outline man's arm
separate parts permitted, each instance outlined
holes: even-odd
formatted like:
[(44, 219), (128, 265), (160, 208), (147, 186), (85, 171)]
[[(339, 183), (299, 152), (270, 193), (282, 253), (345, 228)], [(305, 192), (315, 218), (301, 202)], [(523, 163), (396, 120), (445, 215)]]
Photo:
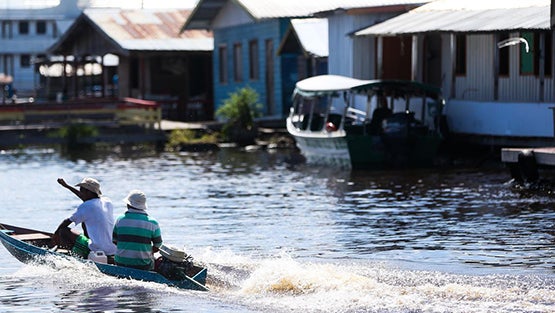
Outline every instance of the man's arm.
[(83, 232), (86, 237), (90, 238), (88, 234), (87, 228), (85, 222), (80, 223), (82, 224), (82, 226)]
[(67, 219), (63, 220), (54, 233), (52, 237), (52, 245), (57, 246), (61, 244), (62, 244), (62, 234), (61, 230), (68, 227), (72, 222), (68, 217)]
[(152, 246), (152, 252), (153, 254), (159, 251), (159, 247), (161, 246), (163, 241), (162, 240), (161, 232), (160, 228), (157, 223), (157, 226), (153, 234), (153, 236), (151, 240)]
[(65, 218), (67, 219), (63, 220), (56, 230), (55, 233), (58, 233), (60, 229), (68, 227), (72, 222), (69, 218)]
[(60, 185), (69, 190), (73, 193), (83, 201), (86, 201), (83, 194), (80, 191), (80, 190), (66, 183), (64, 179), (62, 178), (58, 178), (57, 181)]

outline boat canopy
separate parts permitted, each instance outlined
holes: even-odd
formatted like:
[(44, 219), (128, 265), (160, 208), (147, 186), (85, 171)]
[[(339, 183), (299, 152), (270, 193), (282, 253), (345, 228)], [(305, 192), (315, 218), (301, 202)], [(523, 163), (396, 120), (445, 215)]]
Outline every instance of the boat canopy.
[(337, 75), (319, 75), (302, 80), (297, 83), (295, 93), (304, 96), (314, 96), (342, 91), (352, 91), (356, 93), (362, 93), (384, 91), (390, 90), (398, 95), (411, 95), (415, 96), (422, 95), (433, 98), (441, 97), (441, 89), (434, 86), (414, 81), (392, 80), (363, 80)]
[(354, 87), (366, 84), (370, 82), (369, 80), (363, 80), (337, 75), (320, 75), (318, 76), (310, 77), (297, 82), (295, 93), (305, 96), (315, 96), (321, 94), (327, 94), (335, 92), (350, 90)]
[(424, 95), (431, 98), (436, 98), (441, 97), (441, 89), (434, 86), (414, 81), (392, 80), (372, 80), (365, 84), (357, 85), (350, 88), (355, 92), (367, 92), (371, 91), (378, 92), (376, 91), (386, 92), (390, 91), (396, 95), (404, 95), (419, 96)]

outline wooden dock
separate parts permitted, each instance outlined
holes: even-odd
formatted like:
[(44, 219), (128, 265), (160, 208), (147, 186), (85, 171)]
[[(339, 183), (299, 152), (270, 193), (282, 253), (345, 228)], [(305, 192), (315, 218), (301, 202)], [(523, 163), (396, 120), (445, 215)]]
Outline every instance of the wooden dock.
[(157, 142), (165, 141), (165, 135), (162, 130), (161, 107), (157, 102), (138, 99), (126, 98), (122, 99), (84, 99), (59, 103), (54, 102), (32, 103), (23, 103), (0, 105), (0, 149), (4, 149), (23, 145), (50, 144), (66, 143), (69, 139), (55, 133), (61, 129), (73, 125), (83, 125), (92, 126), (99, 132), (91, 136), (76, 131), (74, 141), (76, 140), (80, 143), (115, 142), (121, 143), (150, 142)]
[(551, 166), (555, 166), (555, 147), (540, 147), (536, 148), (503, 148), (501, 152), (501, 158), (502, 162), (507, 163), (519, 163), (519, 155), (527, 151), (532, 152), (535, 157), (535, 160), (538, 165)]
[(224, 123), (215, 121), (197, 122), (187, 122), (177, 121), (165, 120), (161, 120), (160, 125), (158, 129), (167, 132), (174, 130), (184, 129), (197, 130), (220, 130), (223, 124)]
[(545, 175), (547, 171), (551, 172), (551, 169), (555, 169), (555, 147), (539, 147), (537, 148), (503, 148), (501, 152), (501, 160), (506, 164), (510, 171), (512, 179), (519, 185), (523, 186), (533, 186), (546, 178), (550, 178), (551, 181), (552, 174), (546, 174), (550, 177), (544, 177), (540, 181), (540, 168), (543, 169), (541, 175)]

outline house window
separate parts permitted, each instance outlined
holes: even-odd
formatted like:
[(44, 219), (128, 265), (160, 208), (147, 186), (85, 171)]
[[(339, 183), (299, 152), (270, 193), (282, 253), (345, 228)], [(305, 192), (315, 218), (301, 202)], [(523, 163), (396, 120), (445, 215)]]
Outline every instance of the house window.
[[(520, 44), (520, 75), (540, 75), (541, 57), (542, 53), (541, 48), (541, 42), (542, 38), (541, 33), (529, 33), (524, 33), (520, 34), (520, 37), (524, 38), (528, 44), (529, 51), (526, 53), (526, 44)], [(552, 76), (553, 52), (553, 39), (550, 32), (545, 32), (543, 38), (544, 41), (543, 46), (545, 51), (543, 51), (544, 59), (543, 67), (545, 76)]]
[[(499, 50), (499, 75), (502, 76), (509, 76), (510, 74), (510, 59), (509, 54), (510, 50), (508, 47), (504, 47), (500, 49)], [(501, 33), (499, 37), (500, 42), (509, 38), (509, 34), (507, 33)]]
[(243, 68), (242, 63), (242, 45), (239, 43), (235, 43), (233, 49), (233, 53), (234, 81), (239, 82), (243, 80), (242, 73)]
[(464, 76), (466, 73), (466, 35), (456, 35), (456, 53), (455, 74), (458, 75)]
[(545, 54), (544, 52), (545, 58), (545, 62), (544, 66), (545, 70), (545, 76), (552, 76), (553, 55), (553, 43), (552, 36), (550, 32), (546, 32), (544, 37), (545, 39)]
[(31, 65), (31, 56), (26, 54), (25, 54), (20, 56), (20, 67), (23, 68), (29, 68)]
[[(534, 74), (535, 62), (535, 57), (534, 57), (536, 45), (534, 39), (534, 33), (527, 32), (529, 33), (521, 33), (521, 37), (525, 39), (528, 44), (520, 44), (520, 75), (530, 75)], [(527, 50), (528, 47), (528, 52)]]
[(542, 53), (541, 48), (541, 44), (542, 36), (544, 41), (543, 46), (545, 51), (543, 51), (544, 61), (544, 76), (552, 76), (552, 66), (553, 62), (552, 47), (553, 42), (551, 32), (545, 32), (543, 37), (539, 32), (534, 33), (530, 32), (525, 33), (521, 33), (521, 38), (525, 39), (528, 45), (529, 50), (527, 53), (526, 49), (527, 45), (523, 43), (520, 46), (520, 71), (521, 75), (533, 75), (538, 76), (540, 75), (541, 57)]
[(2, 25), (1, 33), (1, 37), (4, 38), (12, 38), (13, 34), (12, 33), (12, 24), (8, 21), (2, 21), (1, 25)]
[(46, 22), (44, 21), (37, 21), (36, 26), (36, 33), (41, 35), (46, 34)]
[(258, 42), (257, 40), (253, 40), (249, 42), (249, 79), (252, 80), (258, 80), (259, 78), (259, 61)]
[(227, 83), (227, 48), (225, 45), (221, 45), (218, 50), (219, 66), (219, 81), (222, 85), (223, 84)]
[[(541, 33), (528, 33), (522, 35), (528, 42), (530, 49), (529, 55), (523, 56), (528, 62), (533, 62), (533, 73), (536, 77), (540, 75), (541, 57), (542, 54), (541, 43), (542, 38)], [(544, 41), (544, 53), (543, 51), (544, 59), (544, 76), (551, 76), (552, 72), (552, 40), (551, 33), (544, 33), (543, 39)]]
[(19, 34), (29, 34), (29, 23), (26, 21), (20, 21), (18, 25), (19, 27)]

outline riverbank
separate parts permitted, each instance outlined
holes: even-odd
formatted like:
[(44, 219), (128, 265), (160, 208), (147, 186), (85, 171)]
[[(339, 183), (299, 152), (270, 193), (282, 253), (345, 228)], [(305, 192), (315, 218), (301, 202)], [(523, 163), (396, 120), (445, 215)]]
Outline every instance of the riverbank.
[(91, 127), (95, 130), (93, 134), (80, 133), (70, 134), (64, 134), (63, 130), (70, 126), (63, 125), (55, 126), (33, 125), (27, 125), (19, 127), (5, 127), (0, 128), (0, 149), (7, 150), (25, 146), (48, 145), (84, 144), (107, 143), (112, 143), (116, 144), (121, 143), (161, 143), (165, 141), (166, 135), (161, 131), (154, 129), (147, 129), (137, 126), (120, 126), (116, 127), (81, 124), (85, 127)]
[[(15, 149), (26, 146), (57, 145), (70, 145), (75, 144), (79, 145), (96, 144), (134, 144), (147, 143), (162, 147), (166, 144), (170, 135), (174, 131), (185, 130), (201, 134), (219, 133), (224, 123), (216, 121), (185, 122), (166, 120), (161, 120), (159, 124), (149, 127), (142, 125), (117, 125), (112, 123), (86, 122), (73, 124), (63, 123), (50, 123), (46, 122), (29, 124), (0, 125), (0, 150)], [(280, 127), (283, 121), (259, 121), (254, 141), (259, 145), (264, 146), (277, 142), (280, 147), (294, 148), (294, 141), (289, 135), (284, 127)], [(187, 148), (187, 142), (183, 142), (183, 149), (205, 150), (202, 142), (191, 143)], [(222, 143), (218, 142), (229, 147), (229, 143)]]
[[(219, 133), (224, 123), (217, 121), (185, 122), (166, 120), (162, 120), (151, 128), (138, 125), (118, 125), (95, 122), (82, 124), (84, 127), (91, 126), (95, 128), (95, 133), (88, 133), (81, 131), (77, 127), (77, 134), (60, 134), (60, 130), (69, 126), (63, 123), (45, 123), (6, 125), (0, 126), (0, 150), (6, 150), (29, 146), (52, 145), (66, 145), (71, 144), (84, 145), (99, 144), (116, 145), (151, 144), (159, 150), (166, 148), (171, 132), (183, 130), (193, 132), (199, 135)], [(505, 166), (501, 161), (501, 147), (495, 147), (468, 143), (456, 140), (446, 140), (442, 145), (433, 168), (470, 167), (474, 168), (491, 167), (499, 168)], [(255, 145), (243, 147), (247, 150), (274, 148), (296, 149), (295, 142), (285, 128), (285, 123), (283, 119), (257, 121), (257, 131), (255, 137)], [(228, 147), (233, 146), (233, 143), (223, 142), (208, 142), (196, 141), (194, 142), (183, 142), (180, 147), (173, 149), (181, 151), (199, 152), (218, 149), (223, 146)], [(301, 154), (297, 159), (302, 160)]]

